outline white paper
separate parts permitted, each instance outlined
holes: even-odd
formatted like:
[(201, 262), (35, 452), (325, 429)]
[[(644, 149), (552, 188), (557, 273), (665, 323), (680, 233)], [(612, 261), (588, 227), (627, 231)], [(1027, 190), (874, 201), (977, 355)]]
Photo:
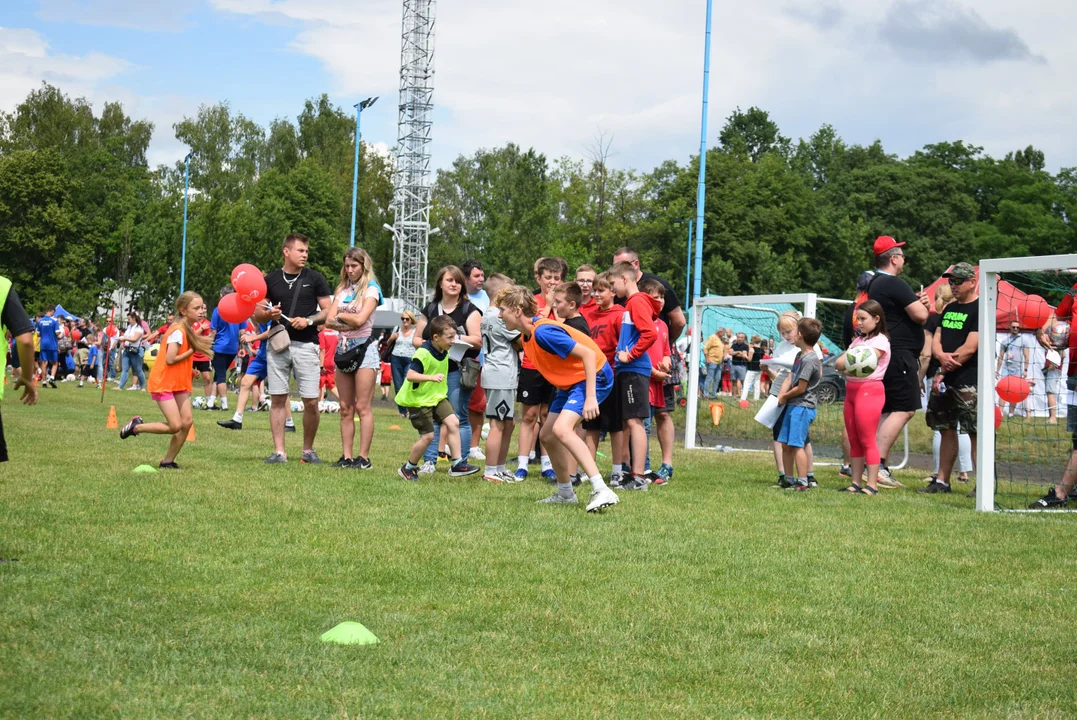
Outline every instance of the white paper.
[(459, 362), (464, 357), (467, 352), (474, 348), (468, 343), (456, 340), (450, 348), (449, 352), (449, 356), (452, 361)]
[(755, 416), (755, 421), (769, 428), (773, 428), (783, 408), (778, 404), (778, 400), (776, 396), (768, 396), (765, 402)]

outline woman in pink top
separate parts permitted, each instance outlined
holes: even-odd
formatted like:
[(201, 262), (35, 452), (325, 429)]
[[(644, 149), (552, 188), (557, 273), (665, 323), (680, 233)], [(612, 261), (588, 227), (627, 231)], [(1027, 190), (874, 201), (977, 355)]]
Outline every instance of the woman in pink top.
[[(856, 310), (859, 336), (854, 339), (849, 349), (864, 345), (874, 350), (877, 355), (877, 367), (871, 375), (865, 378), (846, 376), (846, 395), (844, 407), (844, 421), (850, 444), (851, 484), (844, 490), (848, 492), (876, 495), (880, 458), (876, 435), (885, 399), (885, 393), (882, 380), (890, 361), (891, 354), (889, 337), (887, 333), (884, 311), (880, 304), (873, 300), (866, 300)], [(836, 370), (845, 372), (845, 354), (835, 361)], [(867, 482), (863, 487), (860, 483), (867, 464)]]

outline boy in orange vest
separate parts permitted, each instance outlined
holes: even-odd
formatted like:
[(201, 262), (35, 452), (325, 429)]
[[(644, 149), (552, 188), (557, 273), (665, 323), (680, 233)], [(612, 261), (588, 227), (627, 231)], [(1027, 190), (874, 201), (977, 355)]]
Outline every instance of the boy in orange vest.
[(534, 297), (527, 288), (516, 286), (500, 294), (496, 303), (507, 329), (518, 331), (526, 354), (539, 372), (557, 389), (540, 435), (543, 447), (548, 452), (556, 474), (557, 493), (539, 502), (550, 504), (574, 504), (578, 503), (569, 474), (570, 460), (574, 459), (588, 476), (592, 486), (592, 493), (586, 510), (590, 513), (618, 503), (617, 495), (606, 485), (586, 444), (576, 433), (576, 426), (584, 419), (592, 419), (598, 415), (599, 405), (612, 391), (613, 373), (603, 353), (589, 336), (553, 320), (535, 318), (538, 308)]

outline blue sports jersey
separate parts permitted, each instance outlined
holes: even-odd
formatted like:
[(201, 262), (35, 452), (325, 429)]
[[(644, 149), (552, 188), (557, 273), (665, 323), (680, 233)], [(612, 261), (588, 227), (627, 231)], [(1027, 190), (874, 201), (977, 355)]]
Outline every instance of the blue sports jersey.
[(88, 366), (92, 367), (96, 366), (97, 361), (98, 357), (98, 347), (95, 345), (89, 348), (89, 353), (87, 361)]
[[(266, 361), (267, 355), (268, 340), (264, 339), (260, 341), (260, 343), (258, 351), (256, 355), (256, 359), (260, 360), (264, 363)], [(264, 333), (269, 327), (271, 323), (267, 323), (258, 324), (258, 333)]]
[(542, 349), (558, 356), (563, 359), (568, 357), (577, 343), (563, 328), (556, 325), (545, 324), (536, 328), (534, 332), (535, 340)]
[(58, 327), (58, 322), (55, 318), (45, 315), (37, 322), (37, 327), (40, 337), (40, 350), (56, 350), (58, 346), (56, 331)]
[(223, 320), (215, 307), (211, 320), (211, 327), (216, 332), (212, 349), (214, 353), (233, 355), (237, 354), (239, 350), (239, 336), (241, 330), (247, 323), (229, 323)]

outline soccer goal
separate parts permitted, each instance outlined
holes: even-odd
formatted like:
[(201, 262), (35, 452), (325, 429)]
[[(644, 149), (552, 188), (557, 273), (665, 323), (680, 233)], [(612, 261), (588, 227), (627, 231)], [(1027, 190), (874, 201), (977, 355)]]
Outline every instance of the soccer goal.
[[(812, 426), (811, 439), (817, 464), (839, 463), (843, 457), (842, 438), (845, 378), (833, 368), (833, 361), (845, 350), (842, 331), (843, 319), (853, 301), (821, 297), (813, 293), (740, 296), (715, 296), (698, 298), (691, 309), (691, 342), (687, 356), (688, 383), (685, 391), (687, 403), (685, 448), (770, 453), (773, 447), (772, 430), (754, 419), (766, 401), (766, 374), (748, 372), (749, 388), (724, 387), (715, 379), (705, 379), (704, 343), (720, 327), (735, 335), (743, 332), (750, 343), (754, 335), (766, 342), (781, 343), (776, 323), (783, 312), (794, 309), (804, 316), (818, 318), (824, 327), (819, 343), (824, 355), (824, 373), (820, 387), (816, 419)], [(908, 462), (908, 431), (892, 452), (891, 468), (903, 468)], [(904, 457), (897, 463), (897, 454), (904, 452)]]
[(1061, 480), (1072, 449), (1073, 419), (1067, 428), (1067, 416), (1077, 419), (1077, 395), (1066, 386), (1069, 369), (1069, 324), (1052, 320), (1055, 310), (1067, 295), (1077, 294), (1077, 254), (981, 260), (979, 268), (979, 327), (976, 510), (1025, 512), (1032, 503)]

